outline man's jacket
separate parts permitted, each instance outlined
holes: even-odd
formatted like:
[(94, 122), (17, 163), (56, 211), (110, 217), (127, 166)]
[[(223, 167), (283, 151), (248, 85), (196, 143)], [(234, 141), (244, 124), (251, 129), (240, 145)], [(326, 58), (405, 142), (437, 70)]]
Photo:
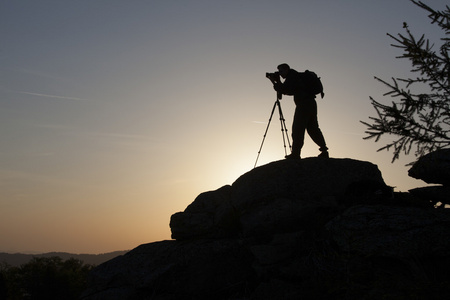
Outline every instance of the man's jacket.
[(305, 84), (306, 84), (305, 80), (303, 79), (305, 75), (301, 72), (297, 72), (295, 69), (290, 69), (283, 83), (276, 83), (273, 88), (278, 92), (279, 92), (285, 95), (289, 95), (294, 96), (294, 101), (297, 106), (302, 99), (306, 99), (315, 98), (315, 95), (308, 94)]

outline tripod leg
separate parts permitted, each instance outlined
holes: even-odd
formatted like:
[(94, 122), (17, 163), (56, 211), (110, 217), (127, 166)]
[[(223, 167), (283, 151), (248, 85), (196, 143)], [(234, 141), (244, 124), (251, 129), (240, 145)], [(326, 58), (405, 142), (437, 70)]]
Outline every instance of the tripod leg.
[(292, 150), (292, 147), (289, 139), (288, 130), (286, 126), (285, 119), (281, 109), (281, 105), (279, 108), (280, 115), (282, 119), (282, 124), (283, 122), (282, 126), (284, 127), (284, 131), (286, 135), (286, 139), (288, 143), (289, 149), (290, 150)]
[(286, 144), (286, 140), (287, 140), (290, 151), (292, 149), (288, 135), (288, 130), (286, 126), (284, 116), (282, 112), (281, 105), (278, 99), (276, 103), (277, 104), (279, 112), (281, 129), (282, 133), (284, 147), (285, 153), (285, 155), (289, 154), (287, 153)]
[(275, 109), (277, 105), (277, 103), (276, 101), (271, 112), (267, 126), (264, 134), (262, 142), (260, 146), (256, 160), (254, 167), (255, 168), (257, 164), (262, 148), (268, 131), (270, 125)]

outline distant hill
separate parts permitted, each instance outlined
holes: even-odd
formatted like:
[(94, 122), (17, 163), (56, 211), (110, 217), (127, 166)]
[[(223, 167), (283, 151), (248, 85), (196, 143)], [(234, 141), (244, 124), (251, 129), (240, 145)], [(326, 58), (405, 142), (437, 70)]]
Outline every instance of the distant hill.
[(65, 260), (72, 258), (74, 258), (82, 261), (86, 264), (95, 265), (99, 265), (118, 256), (123, 255), (130, 250), (124, 251), (117, 251), (108, 253), (100, 254), (74, 254), (62, 252), (54, 252), (39, 254), (25, 254), (17, 253), (13, 254), (7, 253), (0, 253), (0, 263), (6, 263), (11, 266), (19, 266), (28, 262), (34, 257), (50, 257), (57, 256)]

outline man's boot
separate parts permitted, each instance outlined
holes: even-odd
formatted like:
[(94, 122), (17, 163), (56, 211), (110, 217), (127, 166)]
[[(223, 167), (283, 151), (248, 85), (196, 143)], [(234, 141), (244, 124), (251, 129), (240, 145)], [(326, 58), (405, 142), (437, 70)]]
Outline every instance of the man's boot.
[(329, 158), (328, 148), (326, 147), (322, 147), (319, 149), (321, 152), (318, 156), (318, 157), (325, 158)]
[(301, 159), (300, 155), (298, 154), (291, 153), (290, 155), (286, 155), (285, 158), (288, 159)]

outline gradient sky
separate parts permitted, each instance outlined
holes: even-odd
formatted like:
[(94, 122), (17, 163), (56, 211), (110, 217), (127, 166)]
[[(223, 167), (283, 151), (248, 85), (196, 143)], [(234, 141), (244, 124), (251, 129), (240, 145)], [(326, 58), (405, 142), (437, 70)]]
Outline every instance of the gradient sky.
[[(437, 39), (442, 33), (427, 19), (427, 13), (407, 0), (216, 1), (60, 0), (1, 0), (0, 8), (0, 252), (61, 251), (76, 253), (97, 253), (131, 249), (141, 244), (170, 238), (169, 220), (173, 213), (184, 210), (200, 193), (233, 183), (238, 177), (253, 168), (276, 95), (265, 73), (275, 71), (278, 64), (285, 62), (300, 71), (310, 69), (321, 75), (325, 88), (325, 99), (318, 99), (319, 121), (332, 157), (365, 160), (378, 165), (387, 184), (401, 191), (427, 184), (408, 177), (406, 164), (414, 160), (413, 155), (391, 164), (392, 152), (376, 152), (384, 143), (362, 140), (366, 128), (359, 121), (375, 115), (368, 96), (382, 101), (386, 88), (375, 80), (374, 75), (386, 79), (409, 75), (410, 62), (394, 58), (402, 53), (389, 45), (393, 42), (385, 33), (403, 33), (402, 22), (407, 21), (414, 33)], [(274, 116), (257, 165), (261, 165), (284, 158), (284, 152), (278, 115)], [(284, 96), (282, 106), (290, 134), (294, 106), (292, 98)], [(319, 150), (307, 135), (302, 157), (316, 156)], [(443, 0), (426, 0), (435, 9), (445, 9)]]

